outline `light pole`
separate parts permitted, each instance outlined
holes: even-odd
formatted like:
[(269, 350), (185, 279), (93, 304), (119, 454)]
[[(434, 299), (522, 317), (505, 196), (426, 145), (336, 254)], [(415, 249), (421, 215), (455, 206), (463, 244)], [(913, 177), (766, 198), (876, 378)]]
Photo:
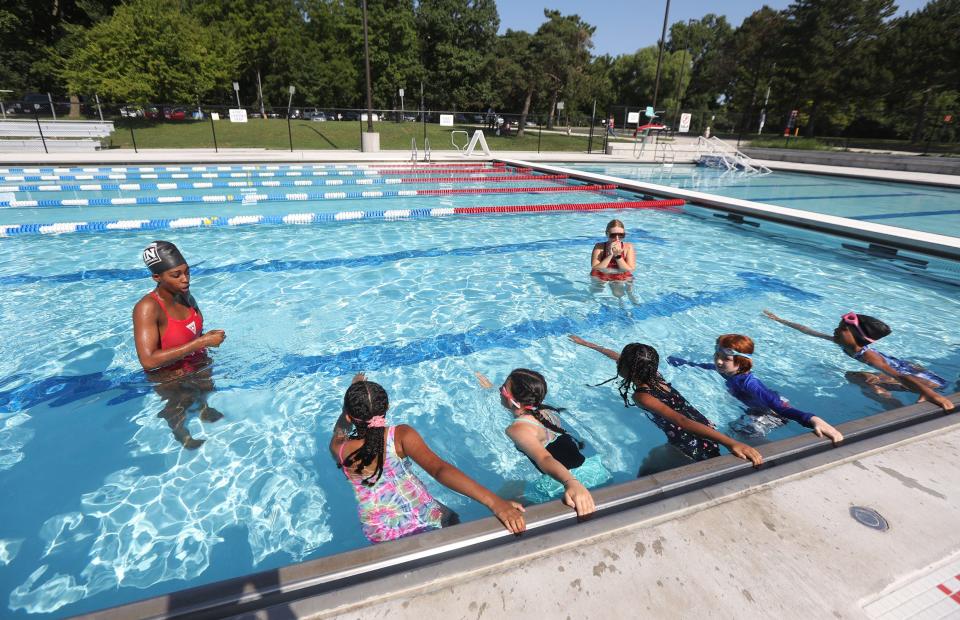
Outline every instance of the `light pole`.
[(669, 14), (670, 0), (667, 0), (665, 10), (659, 49), (655, 82), (655, 90), (653, 100), (653, 108), (656, 110), (661, 72), (661, 66), (663, 53), (665, 45), (665, 37)]
[(364, 45), (365, 63), (366, 91), (367, 107), (367, 133), (374, 133), (372, 117), (372, 100), (371, 77), (369, 57), (368, 34), (367, 5), (366, 0), (362, 0), (362, 20)]

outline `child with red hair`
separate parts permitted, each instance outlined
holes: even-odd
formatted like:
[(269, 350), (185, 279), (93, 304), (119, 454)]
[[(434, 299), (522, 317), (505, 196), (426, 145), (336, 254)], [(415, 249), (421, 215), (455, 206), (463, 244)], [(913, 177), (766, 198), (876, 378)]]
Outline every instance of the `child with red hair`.
[(827, 437), (837, 444), (843, 439), (842, 434), (820, 417), (794, 408), (776, 392), (768, 388), (751, 372), (754, 343), (750, 337), (738, 334), (726, 334), (717, 338), (713, 364), (697, 364), (672, 356), (667, 360), (671, 365), (678, 366), (687, 365), (717, 370), (724, 377), (728, 391), (748, 408), (745, 414), (730, 426), (734, 431), (749, 436), (763, 436), (770, 430), (793, 420), (811, 429), (819, 437)]

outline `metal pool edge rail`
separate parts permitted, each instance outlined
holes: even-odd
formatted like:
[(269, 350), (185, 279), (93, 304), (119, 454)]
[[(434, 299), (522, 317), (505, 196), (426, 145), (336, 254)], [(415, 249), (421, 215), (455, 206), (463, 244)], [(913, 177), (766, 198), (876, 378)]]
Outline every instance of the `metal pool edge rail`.
[[(78, 616), (98, 620), (138, 618), (216, 618), (254, 611), (328, 594), (377, 579), (401, 575), (406, 590), (415, 585), (411, 576), (415, 569), (490, 549), (499, 556), (499, 561), (510, 561), (547, 550), (544, 544), (525, 545), (541, 535), (560, 530), (575, 537), (576, 514), (558, 500), (526, 508), (527, 532), (517, 539), (507, 532), (493, 516), (411, 537), (197, 587)], [(905, 438), (884, 442), (883, 435), (916, 426), (934, 424), (941, 428), (960, 424), (960, 413), (945, 413), (934, 404), (923, 402), (837, 425), (845, 438), (842, 445), (835, 448), (829, 440), (808, 433), (756, 447), (764, 456), (764, 464), (759, 470), (730, 454), (592, 491), (598, 512), (589, 525), (602, 528), (605, 516), (653, 504), (666, 499), (739, 480), (738, 492), (728, 485), (716, 493), (701, 497), (718, 501), (746, 490), (817, 467), (850, 460), (863, 452), (879, 449), (871, 440), (892, 444)], [(611, 526), (623, 527), (622, 519), (610, 519)], [(949, 397), (960, 403), (960, 392)], [(367, 595), (385, 596), (380, 589)], [(817, 463), (807, 463), (812, 457)]]
[(594, 183), (615, 184), (619, 189), (683, 199), (695, 205), (722, 211), (741, 217), (746, 216), (858, 240), (895, 249), (902, 249), (954, 260), (960, 260), (960, 238), (918, 231), (757, 202), (643, 182), (520, 160), (498, 158), (498, 160), (512, 166), (526, 167), (549, 174), (564, 174), (572, 178)]

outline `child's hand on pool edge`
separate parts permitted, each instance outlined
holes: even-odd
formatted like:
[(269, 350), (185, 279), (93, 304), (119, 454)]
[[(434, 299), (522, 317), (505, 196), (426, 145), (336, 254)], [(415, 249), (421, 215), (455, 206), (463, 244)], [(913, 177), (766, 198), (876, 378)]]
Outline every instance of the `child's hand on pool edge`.
[(763, 461), (762, 455), (754, 448), (746, 444), (739, 442), (735, 442), (728, 448), (733, 455), (745, 460), (749, 460), (755, 467), (759, 467)]
[(490, 508), (493, 513), (504, 526), (513, 534), (518, 535), (526, 530), (524, 514), (525, 510), (522, 505), (514, 501), (510, 501), (497, 497)]

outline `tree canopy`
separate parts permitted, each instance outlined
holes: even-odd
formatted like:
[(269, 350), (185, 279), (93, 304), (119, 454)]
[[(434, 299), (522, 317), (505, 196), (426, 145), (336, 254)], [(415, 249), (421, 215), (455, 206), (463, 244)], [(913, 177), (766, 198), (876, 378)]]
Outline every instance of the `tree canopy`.
[[(61, 95), (93, 95), (115, 103), (225, 104), (234, 98), (231, 82), (238, 81), (244, 105), (285, 105), (289, 85), (296, 86), (295, 104), (323, 107), (362, 107), (365, 93), (360, 0), (101, 0), (7, 0), (0, 9), (0, 86), (21, 92), (36, 91)], [(657, 106), (669, 122), (680, 109), (730, 117), (744, 130), (756, 129), (761, 108), (772, 118), (784, 119), (798, 109), (805, 134), (897, 136), (919, 140), (942, 128), (943, 110), (956, 110), (960, 97), (960, 0), (932, 0), (920, 10), (895, 16), (894, 0), (795, 0), (781, 11), (762, 6), (736, 27), (716, 13), (672, 24), (664, 48)], [(614, 57), (593, 55), (594, 27), (579, 16), (545, 8), (543, 23), (533, 32), (510, 30), (498, 35), (500, 21), (495, 0), (378, 0), (368, 2), (372, 87), (375, 107), (399, 108), (398, 88), (406, 88), (409, 109), (417, 107), (421, 82), (429, 109), (511, 112), (542, 117), (551, 126), (557, 119), (557, 102), (565, 102), (564, 117), (590, 113), (595, 104), (600, 116), (613, 104), (641, 108), (652, 103), (659, 44)]]

